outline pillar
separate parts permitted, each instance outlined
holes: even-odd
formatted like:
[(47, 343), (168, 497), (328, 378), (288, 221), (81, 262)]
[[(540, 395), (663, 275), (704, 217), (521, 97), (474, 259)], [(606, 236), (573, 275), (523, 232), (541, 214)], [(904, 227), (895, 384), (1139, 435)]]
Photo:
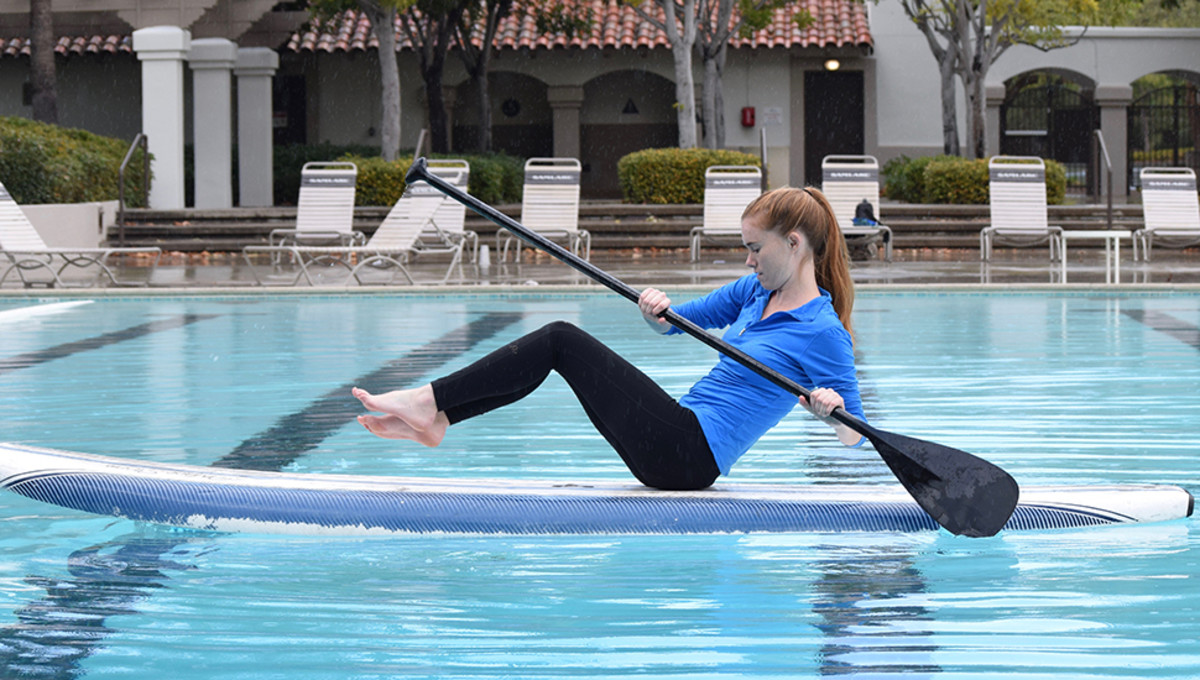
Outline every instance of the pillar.
[[(1128, 169), (1128, 109), (1133, 99), (1133, 91), (1131, 85), (1119, 84), (1117, 85), (1098, 85), (1095, 91), (1095, 101), (1100, 111), (1100, 129), (1107, 151), (1112, 162), (1113, 190), (1114, 197), (1127, 197), (1129, 192)], [(1101, 158), (1098, 168), (1104, 163)]]
[(191, 38), (189, 31), (173, 26), (157, 26), (136, 30), (133, 34), (133, 48), (142, 64), (142, 131), (147, 137), (149, 152), (153, 155), (152, 168), (153, 177), (149, 199), (150, 207), (158, 209), (177, 209), (185, 207), (184, 173), (184, 63), (190, 49)]
[(194, 207), (199, 208), (232, 208), (232, 84), (231, 73), (237, 59), (237, 45), (231, 41), (223, 38), (205, 38), (192, 41), (188, 59), (193, 76)]
[[(1006, 88), (1004, 84), (990, 84), (985, 86), (987, 135), (986, 146), (986, 158), (1001, 154), (1001, 126), (1000, 112), (1006, 98)], [(964, 135), (960, 134), (960, 144), (969, 144), (969, 131)]]
[(550, 86), (548, 90), (548, 103), (552, 109), (553, 141), (553, 156), (563, 158), (580, 158), (581, 151), (580, 134), (580, 113), (584, 96), (582, 86)]
[(238, 49), (235, 73), (237, 80), (237, 95), (239, 194), (239, 204), (243, 207), (255, 207), (272, 206), (274, 197), (273, 172), (273, 97), (272, 80), (279, 63), (278, 54), (270, 48), (254, 47)]

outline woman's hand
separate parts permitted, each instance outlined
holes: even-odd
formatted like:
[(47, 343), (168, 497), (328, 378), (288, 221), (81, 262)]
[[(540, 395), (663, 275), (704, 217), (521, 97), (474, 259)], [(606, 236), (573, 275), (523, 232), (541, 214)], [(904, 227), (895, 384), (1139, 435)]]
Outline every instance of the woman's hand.
[(814, 387), (810, 392), (810, 398), (806, 400), (802, 395), (799, 403), (819, 418), (828, 422), (830, 414), (837, 408), (844, 408), (844, 400), (838, 392), (829, 388)]
[(646, 322), (659, 333), (665, 333), (670, 329), (670, 324), (660, 316), (670, 307), (670, 300), (666, 294), (659, 290), (652, 288), (647, 288), (639, 295), (638, 306)]
[(840, 441), (845, 445), (852, 446), (856, 444), (861, 440), (861, 436), (856, 432), (840, 422), (835, 420), (830, 417), (834, 410), (845, 407), (844, 399), (838, 392), (830, 388), (814, 387), (810, 392), (810, 399), (805, 399), (802, 395), (799, 399), (800, 404), (820, 419), (834, 428)]

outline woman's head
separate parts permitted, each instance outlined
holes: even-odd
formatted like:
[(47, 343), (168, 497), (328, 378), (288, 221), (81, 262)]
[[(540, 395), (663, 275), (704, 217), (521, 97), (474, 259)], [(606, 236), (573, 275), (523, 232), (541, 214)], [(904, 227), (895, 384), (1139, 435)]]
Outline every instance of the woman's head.
[(813, 269), (817, 284), (831, 293), (835, 310), (847, 330), (851, 330), (850, 314), (853, 306), (854, 292), (849, 270), (849, 259), (846, 245), (832, 208), (822, 193), (818, 189), (785, 187), (763, 194), (750, 203), (743, 212), (742, 219), (758, 228), (784, 239), (801, 234), (811, 253)]

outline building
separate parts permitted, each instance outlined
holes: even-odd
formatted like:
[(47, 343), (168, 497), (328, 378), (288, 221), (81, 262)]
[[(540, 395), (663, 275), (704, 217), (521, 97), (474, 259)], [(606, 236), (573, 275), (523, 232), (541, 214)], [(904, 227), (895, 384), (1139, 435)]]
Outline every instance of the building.
[[(766, 153), (772, 186), (819, 181), (819, 163), (824, 154), (868, 153), (881, 159), (941, 153), (940, 94), (936, 67), (923, 38), (895, 1), (803, 0), (778, 13), (770, 27), (732, 43), (723, 75), (728, 147)], [(193, 39), (221, 37), (243, 46), (271, 47), (280, 57), (274, 80), (273, 124), (276, 143), (376, 144), (380, 116), (378, 64), (368, 21), (352, 12), (324, 31), (306, 28), (307, 14), (295, 5), (242, 0), (188, 0), (168, 6), (148, 0), (59, 0), (54, 5), (59, 41), (60, 123), (129, 139), (142, 129), (141, 68), (129, 37), (135, 29), (166, 24), (186, 28)], [(1044, 52), (1031, 48), (1011, 48), (988, 74), (989, 153), (1037, 154), (1066, 162), (1081, 187), (1093, 171), (1092, 131), (1101, 129), (1121, 194), (1128, 188), (1139, 163), (1200, 165), (1194, 150), (1200, 130), (1196, 93), (1200, 78), (1200, 29), (1087, 29), (1073, 47)], [(584, 196), (607, 197), (617, 193), (615, 164), (620, 155), (642, 148), (676, 143), (672, 58), (663, 33), (613, 1), (585, 0), (596, 14), (595, 30), (587, 37), (570, 40), (539, 37), (529, 21), (510, 18), (501, 30), (490, 75), (495, 146), (523, 156), (552, 155), (579, 157), (584, 164)], [(470, 149), (478, 127), (474, 95), (461, 61), (449, 56), (444, 83), (454, 149)], [(23, 98), (28, 76), (28, 44), (23, 37), (0, 38), (0, 115), (30, 115)], [(425, 123), (423, 86), (412, 46), (398, 32), (402, 117), (402, 147), (413, 148)], [(0, 0), (0, 30), (17, 37), (27, 33), (28, 3)], [(1169, 74), (1174, 94), (1166, 102), (1154, 91), (1135, 99), (1135, 84), (1156, 73)], [(802, 10), (816, 19), (803, 31), (792, 20)], [(704, 76), (696, 59), (697, 83)]]

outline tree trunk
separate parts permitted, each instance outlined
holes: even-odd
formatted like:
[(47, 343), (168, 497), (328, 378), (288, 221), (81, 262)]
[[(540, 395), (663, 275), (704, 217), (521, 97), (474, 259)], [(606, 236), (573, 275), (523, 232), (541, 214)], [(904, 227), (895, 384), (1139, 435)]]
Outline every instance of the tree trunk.
[(383, 159), (390, 162), (396, 160), (399, 151), (401, 130), (400, 82), (396, 54), (395, 25), (396, 13), (395, 7), (383, 7), (370, 3), (360, 3), (371, 22), (373, 31), (379, 46), (378, 55), (380, 66), (382, 105), (382, 111), (380, 137), (380, 148)]
[(672, 50), (674, 65), (677, 120), (679, 140), (678, 144), (681, 149), (694, 148), (697, 144), (694, 77), (692, 67), (692, 53), (696, 42), (697, 24), (695, 0), (684, 0), (682, 9), (683, 17), (677, 17), (674, 0), (661, 0), (665, 15), (665, 28)]
[(723, 70), (727, 53), (726, 46), (723, 42), (712, 51), (706, 50), (703, 56), (704, 68), (702, 119), (704, 131), (705, 148), (720, 149), (725, 147), (726, 139), (723, 93)]
[(427, 99), (430, 135), (430, 149), (432, 153), (449, 153), (448, 119), (443, 92), (443, 68), (439, 67), (425, 71), (423, 75)]
[(939, 66), (939, 72), (941, 83), (941, 104), (943, 135), (943, 150), (946, 155), (956, 156), (960, 155), (959, 136), (957, 124), (956, 87), (954, 63), (952, 59), (943, 59)]
[(489, 85), (488, 58), (484, 56), (478, 73), (471, 74), (476, 88), (479, 105), (478, 115), (479, 121), (478, 152), (485, 153), (492, 149), (492, 124)]
[(425, 89), (431, 153), (447, 153), (449, 149), (448, 120), (442, 88), (445, 62), (451, 36), (456, 22), (454, 17), (461, 11), (461, 5), (438, 16), (417, 17), (406, 13), (403, 18), (402, 27), (411, 42), (416, 46), (419, 59), (419, 68)]
[(30, 0), (31, 60), (32, 110), (34, 120), (52, 124), (58, 124), (55, 55), (55, 42), (51, 0)]

